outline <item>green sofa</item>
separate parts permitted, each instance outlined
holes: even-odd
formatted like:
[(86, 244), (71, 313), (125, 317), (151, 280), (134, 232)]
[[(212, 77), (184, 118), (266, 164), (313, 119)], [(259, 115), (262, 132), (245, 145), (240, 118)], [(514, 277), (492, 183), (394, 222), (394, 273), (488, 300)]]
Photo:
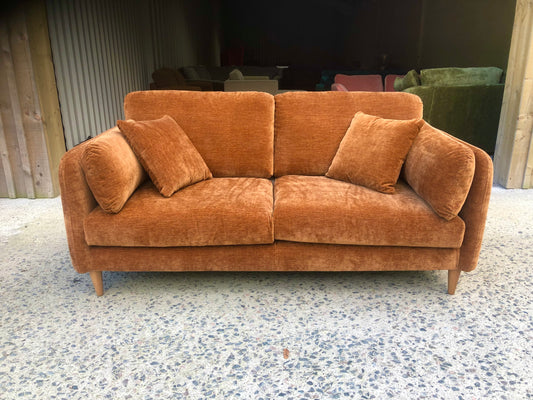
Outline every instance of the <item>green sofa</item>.
[(415, 70), (410, 71), (404, 78), (398, 78), (395, 83), (396, 90), (412, 93), (417, 95), (422, 99), (424, 107), (423, 116), (428, 123), (486, 151), (489, 155), (494, 153), (504, 88), (503, 79), (503, 70), (494, 67), (478, 68), (438, 68), (421, 70), (419, 75)]

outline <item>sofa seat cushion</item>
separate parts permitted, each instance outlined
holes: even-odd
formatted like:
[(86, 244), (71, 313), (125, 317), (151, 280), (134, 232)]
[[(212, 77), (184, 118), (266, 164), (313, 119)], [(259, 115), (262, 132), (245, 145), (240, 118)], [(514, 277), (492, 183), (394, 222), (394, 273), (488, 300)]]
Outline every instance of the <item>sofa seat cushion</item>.
[(403, 181), (399, 181), (394, 194), (385, 194), (360, 186), (319, 176), (301, 176), (294, 175), (278, 178), (275, 182), (275, 190), (274, 219), (276, 240), (311, 243), (390, 246), (457, 248), (462, 244), (465, 228), (464, 222), (458, 217), (448, 221), (439, 217), (425, 201), (421, 198)]
[(98, 246), (153, 247), (228, 245), (268, 244), (273, 242), (273, 207), (272, 184), (268, 179), (252, 178), (216, 178), (197, 183), (180, 190), (168, 198), (161, 196), (153, 184), (149, 181), (139, 187), (118, 214), (110, 214), (97, 207), (84, 219), (84, 228), (86, 241), (89, 245)]

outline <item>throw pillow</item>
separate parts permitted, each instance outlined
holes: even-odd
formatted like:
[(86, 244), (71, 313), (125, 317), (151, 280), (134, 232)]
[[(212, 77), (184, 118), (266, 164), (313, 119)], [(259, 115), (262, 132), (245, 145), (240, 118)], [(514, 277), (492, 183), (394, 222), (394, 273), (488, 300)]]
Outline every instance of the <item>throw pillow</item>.
[(146, 178), (146, 173), (123, 135), (117, 130), (103, 133), (90, 141), (83, 152), (80, 162), (88, 185), (96, 200), (103, 210), (110, 213), (118, 213), (135, 190)]
[(174, 119), (166, 115), (159, 119), (147, 121), (139, 121), (129, 120), (116, 122), (126, 138), (156, 187), (163, 196), (169, 197), (175, 192), (184, 187), (212, 177), (211, 172), (187, 135)]
[(236, 69), (233, 69), (229, 74), (229, 79), (232, 80), (244, 80), (244, 76), (240, 70)]
[(401, 78), (397, 78), (394, 82), (394, 89), (397, 91), (403, 91), (409, 87), (418, 86), (420, 85), (420, 78), (416, 70), (410, 70), (405, 76)]
[(391, 194), (395, 192), (395, 185), (398, 179), (402, 166), (411, 146), (423, 123), (423, 119), (401, 120), (386, 119), (366, 114), (358, 111), (353, 118), (349, 127), (326, 174), (330, 178), (341, 180), (360, 185), (385, 193)]
[(405, 161), (404, 170), (404, 178), (411, 188), (427, 202), (439, 216), (447, 220), (455, 218), (462, 209), (470, 190), (476, 167), (475, 155), (468, 145), (442, 132), (428, 124), (424, 124), (414, 142)]

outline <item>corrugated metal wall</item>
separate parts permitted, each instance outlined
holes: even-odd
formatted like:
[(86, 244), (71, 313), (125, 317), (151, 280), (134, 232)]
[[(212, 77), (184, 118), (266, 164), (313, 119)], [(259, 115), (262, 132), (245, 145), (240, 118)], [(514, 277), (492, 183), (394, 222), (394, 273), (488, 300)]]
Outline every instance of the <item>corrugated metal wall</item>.
[(147, 60), (150, 56), (150, 38), (149, 3), (124, 0), (46, 0), (50, 38), (67, 149), (114, 126), (117, 119), (123, 118), (123, 99), (128, 92), (147, 89), (149, 85), (150, 64)]
[(187, 65), (201, 64), (215, 65), (219, 63), (218, 48), (217, 0), (211, 0), (150, 0), (140, 1), (118, 0), (46, 0), (51, 43), (67, 149), (114, 126), (117, 119), (123, 118), (123, 99), (128, 92), (148, 89), (152, 72), (157, 68), (164, 67), (177, 68)]

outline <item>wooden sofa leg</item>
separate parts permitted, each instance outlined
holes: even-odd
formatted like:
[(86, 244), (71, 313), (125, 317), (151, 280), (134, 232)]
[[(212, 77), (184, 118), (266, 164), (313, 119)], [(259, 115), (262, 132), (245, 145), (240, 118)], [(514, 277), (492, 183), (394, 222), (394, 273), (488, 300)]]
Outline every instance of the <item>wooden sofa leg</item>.
[(451, 295), (455, 294), (456, 287), (460, 276), (461, 270), (449, 270), (448, 273), (448, 293)]
[(90, 271), (90, 276), (97, 296), (102, 296), (104, 292), (102, 275), (102, 271)]

